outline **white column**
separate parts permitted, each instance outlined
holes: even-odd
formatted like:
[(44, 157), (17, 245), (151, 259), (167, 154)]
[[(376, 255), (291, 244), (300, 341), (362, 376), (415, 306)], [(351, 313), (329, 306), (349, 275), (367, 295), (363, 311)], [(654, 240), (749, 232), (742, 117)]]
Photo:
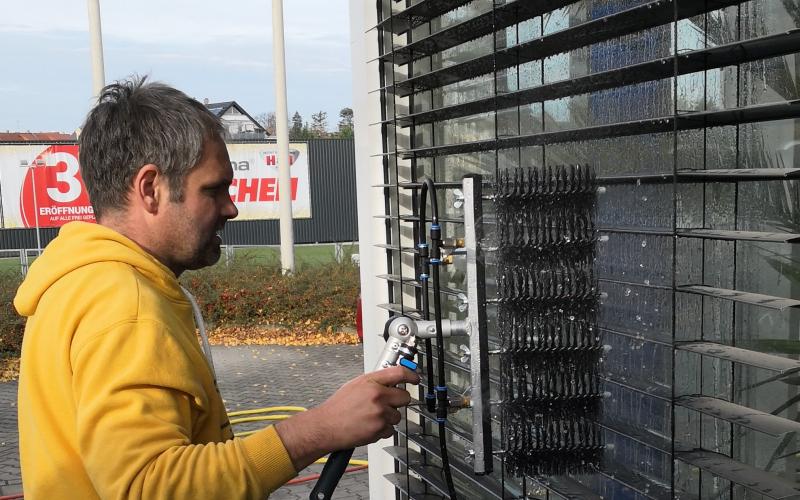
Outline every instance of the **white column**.
[(100, 10), (99, 0), (87, 0), (88, 9), (91, 50), (92, 78), (92, 87), (93, 97), (97, 98), (105, 85), (104, 58), (103, 53), (102, 34)]
[(279, 192), (281, 265), (284, 273), (293, 273), (295, 268), (293, 224), (291, 195), (291, 180), (289, 158), (289, 136), (284, 42), (283, 5), (282, 0), (272, 0), (273, 51), (274, 76), (276, 99), (276, 112), (277, 159), (279, 170)]
[[(376, 93), (369, 95), (369, 91), (379, 87), (379, 62), (366, 63), (379, 55), (376, 30), (368, 31), (376, 22), (376, 3), (359, 0), (349, 0), (351, 52), (356, 170), (362, 312), (364, 331), (364, 359), (365, 371), (373, 370), (385, 343), (382, 336), (384, 323), (389, 316), (377, 305), (388, 301), (388, 291), (386, 283), (375, 277), (387, 273), (385, 250), (378, 248), (377, 244), (386, 243), (386, 229), (384, 220), (374, 218), (385, 211), (384, 190), (371, 187), (384, 182), (381, 161), (371, 156), (382, 152), (382, 142), (380, 126), (368, 126), (381, 120), (380, 96)], [(390, 438), (368, 446), (370, 499), (387, 499), (395, 497), (394, 487), (383, 476), (394, 471), (394, 463), (391, 456), (382, 449), (393, 444)]]

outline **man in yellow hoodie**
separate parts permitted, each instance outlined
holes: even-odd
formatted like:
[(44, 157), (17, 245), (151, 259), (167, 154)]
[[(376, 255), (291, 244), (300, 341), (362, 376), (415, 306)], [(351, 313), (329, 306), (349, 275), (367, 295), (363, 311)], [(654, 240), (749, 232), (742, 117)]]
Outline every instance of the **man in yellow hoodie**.
[(30, 270), (15, 299), (15, 308), (28, 318), (23, 344), (18, 400), (22, 477), (26, 499), (261, 499), (329, 451), (351, 448), (389, 436), (400, 417), (397, 408), (409, 403), (409, 394), (395, 385), (418, 382), (417, 376), (401, 366), (361, 376), (346, 384), (322, 405), (245, 438), (234, 438), (210, 365), (197, 342), (192, 306), (176, 280), (183, 271), (213, 264), (220, 256), (220, 229), (238, 214), (228, 192), (233, 176), (219, 121), (202, 104), (167, 86), (138, 79), (107, 86), (85, 123), (80, 138), (80, 168), (99, 224), (75, 222), (65, 225)]

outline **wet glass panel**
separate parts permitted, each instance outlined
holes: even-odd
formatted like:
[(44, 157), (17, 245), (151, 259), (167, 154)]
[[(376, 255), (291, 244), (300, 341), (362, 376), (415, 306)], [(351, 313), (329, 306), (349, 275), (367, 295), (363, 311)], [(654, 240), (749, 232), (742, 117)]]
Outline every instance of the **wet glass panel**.
[(446, 86), (436, 88), (431, 91), (433, 96), (433, 107), (436, 108), (458, 104), (476, 100), (494, 95), (493, 74), (488, 74), (477, 78), (469, 80), (457, 82)]
[(739, 10), (738, 6), (732, 6), (724, 9), (709, 12), (704, 21), (707, 45), (711, 47), (727, 44), (739, 40)]
[(677, 285), (686, 284), (701, 283), (703, 279), (704, 262), (703, 259), (704, 240), (693, 238), (676, 238), (676, 250), (677, 256), (675, 270), (675, 281)]
[(641, 284), (647, 286), (654, 285), (671, 286), (672, 264), (672, 236), (617, 233), (610, 232), (601, 235), (597, 247), (597, 256), (595, 266), (595, 271), (599, 279), (613, 280)]
[(739, 147), (740, 168), (796, 168), (800, 163), (800, 140), (800, 120), (779, 120), (774, 121), (744, 124), (740, 126)]
[(600, 478), (596, 479), (607, 482), (601, 490), (606, 498), (637, 498), (637, 494), (642, 495), (638, 498), (669, 498), (663, 494), (663, 485), (669, 484), (671, 472), (669, 465), (669, 455), (635, 440), (622, 433), (617, 433), (608, 429), (604, 429), (604, 439), (608, 445), (604, 458), (603, 468), (610, 477), (611, 481), (605, 481)]
[(496, 162), (496, 156), (494, 151), (488, 152), (457, 155), (449, 155), (444, 157), (438, 158), (436, 162), (437, 168), (437, 181), (443, 181), (448, 182), (457, 181), (461, 181), (465, 175), (475, 173), (486, 175), (494, 175)]
[(713, 498), (721, 500), (729, 500), (731, 484), (728, 480), (717, 477), (707, 471), (701, 470), (700, 475), (701, 492), (700, 494), (701, 498)]
[(611, 176), (635, 174), (672, 173), (673, 169), (672, 155), (673, 149), (673, 139), (672, 134), (650, 134), (643, 135), (547, 145), (547, 162), (551, 164), (588, 164), (592, 166), (598, 176)]
[[(600, 228), (636, 228), (671, 229), (673, 224), (673, 186), (660, 184), (642, 184), (640, 185), (611, 185), (605, 186), (605, 192), (598, 196), (597, 205), (597, 223)], [(693, 203), (692, 197), (683, 201), (687, 204)]]
[(632, 343), (639, 343), (646, 338), (667, 342), (671, 335), (672, 324), (671, 305), (671, 294), (669, 290), (631, 283), (601, 281), (599, 287), (600, 291), (608, 296), (601, 298), (601, 307), (598, 313), (598, 324), (601, 328), (605, 328), (620, 332), (631, 333), (633, 336)]
[(621, 385), (606, 383), (603, 387), (609, 394), (604, 403), (601, 421), (604, 425), (623, 433), (627, 430), (632, 431), (627, 433), (634, 434), (636, 438), (651, 446), (663, 450), (669, 449), (671, 445), (671, 405), (669, 401), (655, 398), (646, 393), (636, 391)]
[(494, 35), (490, 34), (435, 54), (431, 56), (431, 68), (424, 68), (420, 71), (415, 70), (415, 76), (440, 69), (445, 68), (487, 55), (492, 53), (494, 45)]
[(741, 4), (740, 29), (742, 39), (746, 39), (778, 33), (800, 26), (800, 14), (794, 1), (754, 0)]
[(587, 71), (573, 73), (572, 77), (576, 77), (620, 68), (669, 56), (672, 52), (672, 25), (664, 25), (642, 31), (574, 50), (570, 54), (577, 60), (589, 61)]
[[(731, 400), (732, 388), (732, 371), (733, 367), (731, 362), (707, 356), (701, 359), (701, 394), (725, 400)], [(701, 422), (701, 428), (702, 434), (701, 445), (707, 449), (729, 455), (729, 451), (726, 447), (730, 445), (729, 426), (720, 429), (721, 422), (716, 419), (706, 415)]]
[(702, 111), (705, 109), (707, 99), (706, 96), (706, 87), (705, 85), (707, 76), (705, 72), (698, 72), (679, 76), (677, 80), (677, 95), (678, 109), (679, 113)]
[(432, 109), (432, 105), (433, 99), (431, 92), (419, 92), (414, 94), (412, 99), (409, 100), (410, 109), (407, 111), (410, 113), (416, 113)]
[(433, 134), (434, 130), (438, 130), (433, 123), (428, 123), (424, 124), (418, 125), (408, 130), (413, 130), (414, 133), (412, 147), (416, 148), (425, 147), (433, 146)]
[(712, 183), (704, 185), (704, 202), (703, 227), (708, 228), (727, 230), (732, 230), (736, 229), (736, 207), (737, 185), (733, 183)]
[(671, 79), (656, 81), (633, 85), (545, 102), (546, 130), (551, 131), (570, 130), (578, 128), (612, 124), (654, 118), (672, 116), (672, 94)]
[(492, 10), (492, 4), (478, 0), (469, 3), (434, 19), (431, 23), (432, 29), (434, 33), (476, 17)]
[[(676, 369), (674, 373), (675, 395), (692, 395), (701, 393), (701, 385), (700, 362), (702, 357), (698, 354), (681, 350), (677, 350), (674, 355)], [(697, 433), (696, 435), (699, 443), (699, 420), (697, 420), (698, 428), (690, 428), (690, 431), (694, 429)], [(680, 442), (680, 436), (675, 436), (676, 441)]]
[(484, 113), (484, 114), (438, 122), (435, 125), (435, 145), (439, 145), (458, 144), (468, 142), (477, 141), (495, 138), (495, 126), (494, 113)]
[(677, 460), (674, 461), (675, 469), (675, 497), (681, 499), (695, 499), (699, 498), (699, 481), (700, 473), (698, 468)]
[(604, 359), (603, 370), (612, 381), (616, 381), (643, 390), (647, 388), (658, 390), (662, 393), (668, 393), (672, 384), (670, 371), (671, 363), (671, 348), (665, 345), (654, 342), (648, 341), (640, 334), (629, 335), (601, 329), (602, 341), (611, 347)]
[[(542, 35), (542, 18), (537, 16), (536, 18), (524, 21), (517, 25), (516, 39), (518, 44), (525, 43)], [(509, 41), (508, 46), (512, 45), (511, 41)]]
[(543, 74), (541, 61), (530, 61), (504, 70), (498, 71), (497, 80), (498, 93), (502, 94), (524, 89), (535, 87), (542, 85)]
[(739, 73), (740, 81), (739, 85), (740, 101), (741, 106), (771, 103), (797, 99), (800, 95), (800, 82), (797, 78), (800, 61), (800, 55), (794, 54), (787, 56), (765, 59), (753, 62), (742, 64)]
[(738, 130), (736, 126), (728, 126), (724, 127), (718, 127), (708, 128), (703, 131), (695, 131), (701, 134), (704, 132), (704, 146), (698, 150), (703, 153), (702, 162), (680, 164), (678, 168), (693, 168), (722, 169), (736, 168), (738, 150), (737, 145)]
[(738, 222), (740, 229), (745, 230), (787, 233), (800, 233), (800, 213), (798, 213), (798, 202), (800, 194), (800, 181), (794, 180), (790, 181), (778, 181), (758, 183), (741, 183), (739, 187), (739, 197)]

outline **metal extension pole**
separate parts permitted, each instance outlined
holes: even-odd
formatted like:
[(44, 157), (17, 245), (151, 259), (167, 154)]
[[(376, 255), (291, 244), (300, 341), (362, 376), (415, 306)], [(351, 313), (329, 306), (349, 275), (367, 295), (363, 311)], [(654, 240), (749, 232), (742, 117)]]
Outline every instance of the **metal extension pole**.
[(39, 212), (36, 189), (36, 183), (35, 179), (36, 175), (36, 166), (34, 162), (31, 166), (32, 167), (31, 172), (33, 196), (34, 208), (34, 216), (36, 232), (37, 248), (37, 256), (40, 256), (42, 252), (41, 238), (40, 233)]
[(280, 245), (281, 253), (281, 266), (284, 274), (293, 273), (295, 268), (294, 251), (294, 243), (291, 194), (291, 180), (289, 158), (288, 118), (285, 61), (283, 11), (283, 0), (273, 0), (272, 5), (274, 79), (276, 96), (276, 113), (277, 155), (279, 170)]
[(100, 96), (100, 94), (105, 85), (104, 58), (103, 53), (102, 34), (100, 10), (99, 0), (87, 0), (89, 23), (91, 50), (92, 74), (92, 92), (95, 99)]

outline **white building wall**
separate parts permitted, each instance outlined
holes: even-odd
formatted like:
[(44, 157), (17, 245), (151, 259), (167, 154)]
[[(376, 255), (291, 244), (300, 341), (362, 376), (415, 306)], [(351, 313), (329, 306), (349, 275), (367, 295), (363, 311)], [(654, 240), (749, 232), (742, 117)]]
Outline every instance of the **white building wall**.
[[(374, 245), (385, 243), (385, 221), (374, 217), (385, 212), (383, 190), (372, 186), (383, 183), (382, 160), (378, 155), (382, 153), (381, 145), (382, 141), (380, 126), (369, 126), (381, 120), (381, 107), (378, 93), (368, 93), (380, 86), (377, 62), (366, 63), (378, 57), (377, 30), (367, 31), (377, 24), (375, 3), (358, 0), (349, 0), (352, 68), (354, 125), (358, 210), (361, 291), (364, 331), (364, 357), (365, 371), (372, 371), (383, 346), (383, 324), (387, 314), (376, 305), (388, 302), (388, 291), (386, 285), (375, 277), (387, 273), (386, 252)], [(394, 471), (392, 458), (381, 448), (392, 445), (391, 438), (369, 446), (369, 479), (370, 499), (389, 499), (395, 496), (394, 488), (383, 476)]]

